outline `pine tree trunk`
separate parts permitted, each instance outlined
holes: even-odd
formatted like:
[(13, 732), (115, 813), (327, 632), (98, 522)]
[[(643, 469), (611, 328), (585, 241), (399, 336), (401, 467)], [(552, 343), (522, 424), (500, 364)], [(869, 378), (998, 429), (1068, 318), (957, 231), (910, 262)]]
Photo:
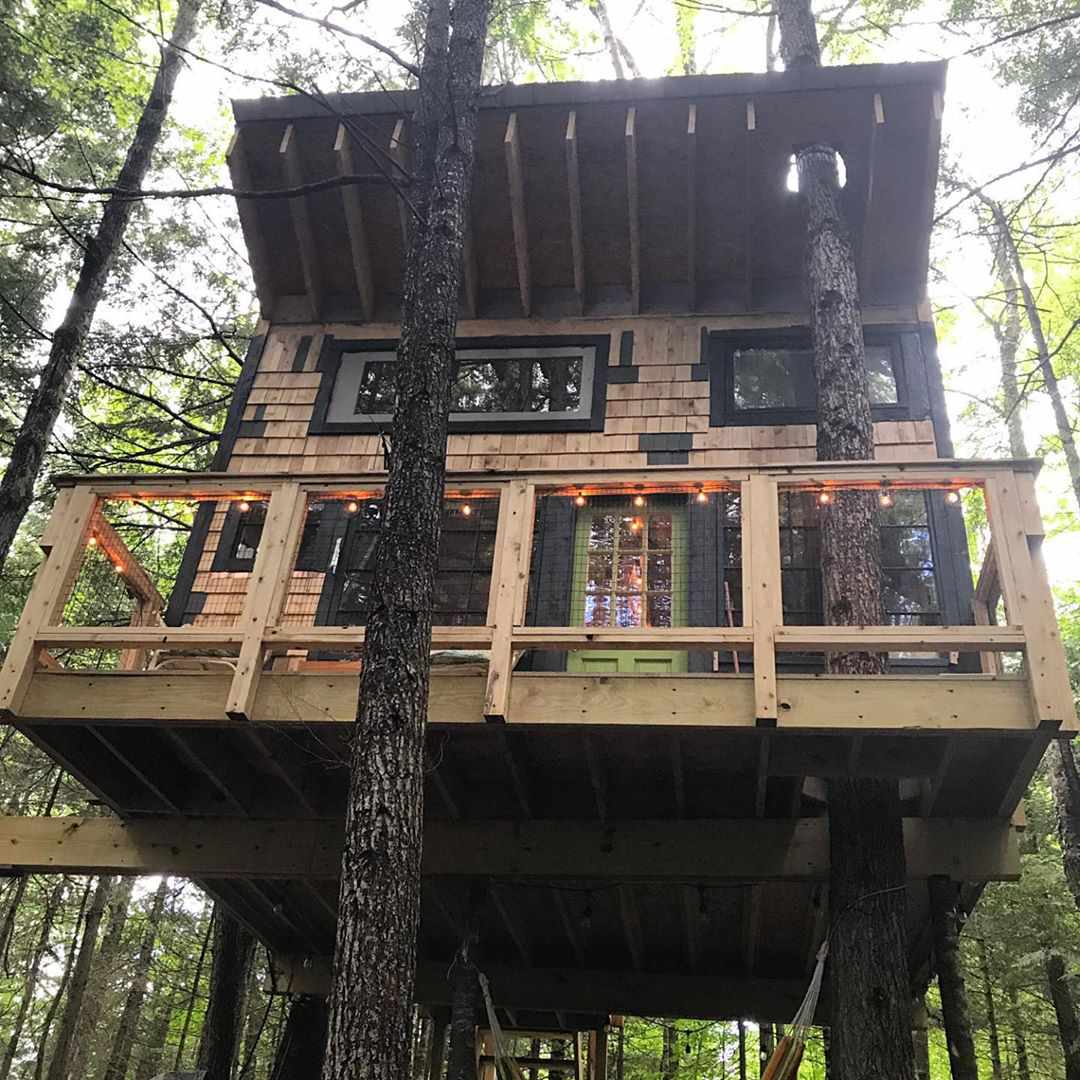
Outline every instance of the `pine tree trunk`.
[(113, 886), (114, 878), (102, 875), (97, 881), (83, 928), (82, 937), (73, 969), (64, 1010), (45, 1080), (68, 1080), (68, 1066), (72, 1055), (73, 1041), (79, 1022), (87, 989), (90, 979), (100, 926)]
[[(914, 1073), (904, 895), (906, 876), (898, 791), (894, 782), (853, 778), (830, 781), (829, 802), (831, 863), (830, 908), (834, 915), (829, 971), (833, 1017), (831, 1052), (836, 1075), (843, 1080), (872, 1075), (883, 1080), (911, 1080)], [(875, 455), (855, 257), (841, 208), (836, 153), (833, 147), (812, 144), (796, 152), (799, 187), (807, 214), (806, 274), (817, 386), (817, 457), (821, 460), (867, 460)], [(822, 514), (821, 535), (824, 614), (829, 625), (878, 625), (882, 623), (880, 551), (876, 501), (873, 492), (841, 491)], [(787, 70), (821, 66), (816, 30), (809, 0), (779, 0), (776, 6), (781, 36), (781, 51)], [(886, 669), (884, 656), (857, 653), (829, 656), (830, 672), (876, 674)]]
[(1024, 1023), (1024, 1019), (1021, 1015), (1017, 991), (1011, 985), (1008, 989), (1010, 1009), (1010, 1024), (1012, 1029), (1016, 1058), (1016, 1064), (1017, 1080), (1031, 1080), (1031, 1074)]
[(677, 1032), (674, 1025), (674, 1021), (665, 1021), (662, 1031), (662, 1052), (660, 1064), (659, 1080), (674, 1080), (677, 1072), (678, 1061)]
[(87, 880), (82, 897), (72, 938), (66, 951), (64, 968), (61, 979), (50, 1002), (41, 1028), (37, 1035), (38, 1047), (33, 1075), (33, 1080), (40, 1080), (43, 1075), (52, 1026), (60, 1006), (68, 990), (78, 948), (79, 939), (91, 894), (92, 882)]
[(429, 1056), (427, 1080), (443, 1080), (446, 1061), (447, 1047), (447, 1039), (449, 1028), (449, 1017), (444, 1011), (440, 1010), (434, 1013), (430, 1056)]
[[(53, 336), (49, 356), (10, 453), (8, 465), (0, 483), (0, 566), (2, 570), (16, 533), (32, 501), (35, 487), (54, 427), (62, 409), (80, 355), (136, 202), (114, 194), (107, 200), (99, 227), (87, 241), (79, 275), (64, 318)], [(115, 186), (126, 191), (142, 189), (169, 109), (175, 82), (184, 59), (182, 51), (193, 38), (200, 0), (179, 0), (171, 43), (165, 48), (151, 92), (142, 112)]]
[(212, 915), (207, 921), (185, 1011), (185, 1016), (179, 1039), (173, 1066), (173, 1071), (180, 1071), (195, 1006), (198, 996), (205, 961), (214, 929), (214, 921)]
[(773, 1028), (771, 1024), (758, 1024), (759, 1035), (758, 1039), (759, 1057), (759, 1076), (764, 1077), (770, 1059), (774, 1050)]
[(144, 1002), (157, 933), (163, 916), (169, 881), (168, 877), (162, 877), (145, 924), (129, 990), (121, 1014), (108, 1062), (103, 1075), (103, 1080), (125, 1080), (133, 1051), (138, 1025)]
[(1066, 881), (1075, 903), (1080, 907), (1080, 777), (1071, 738), (1063, 737), (1052, 742), (1047, 753), (1048, 772), (1055, 803), (1055, 816)]
[(1013, 267), (1008, 240), (1001, 232), (999, 223), (994, 241), (995, 265), (1002, 282), (1004, 311), (1001, 325), (994, 328), (998, 343), (1001, 373), (1000, 382), (1011, 456), (1018, 459), (1027, 457), (1028, 453), (1023, 426), (1022, 402), (1017, 377), (1017, 359), (1021, 337), (1021, 313), (1022, 299)]
[(1045, 971), (1056, 1016), (1059, 1034), (1065, 1061), (1065, 1080), (1080, 1080), (1080, 1023), (1071, 991), (1066, 978), (1066, 965), (1063, 955), (1047, 947), (1044, 951)]
[(979, 937), (978, 942), (984, 997), (984, 1005), (986, 1013), (991, 1060), (992, 1080), (1003, 1080), (1001, 1047), (995, 1007), (988, 955), (985, 939)]
[(62, 879), (54, 885), (48, 896), (39, 934), (25, 978), (23, 991), (13, 1024), (11, 1034), (3, 1058), (0, 1062), (0, 1080), (8, 1080), (27, 1018), (32, 1007), (40, 974), (41, 964), (48, 946), (53, 925), (64, 896), (66, 882)]
[(928, 883), (934, 950), (947, 1044), (953, 1080), (978, 1080), (978, 1075), (969, 1003), (963, 977), (959, 952), (959, 922), (957, 886), (944, 877), (931, 877)]
[(244, 1027), (237, 1080), (251, 1080), (255, 1070), (258, 1044), (262, 1037), (264, 1024), (269, 1015), (258, 996), (259, 969), (254, 960), (255, 942), (253, 938), (247, 964), (247, 977), (243, 995), (243, 1009), (246, 1017)]
[(204, 1020), (198, 1058), (198, 1068), (206, 1070), (206, 1080), (230, 1080), (236, 1055), (243, 1010), (243, 996), (254, 945), (253, 937), (226, 908), (219, 904), (214, 909), (214, 941), (208, 1006)]
[(930, 1080), (929, 1023), (925, 1001), (925, 995), (920, 995), (913, 999), (912, 1010), (912, 1034), (914, 1049), (915, 1071), (916, 1080)]
[(476, 1044), (475, 1039), (479, 1001), (478, 971), (472, 957), (469, 944), (465, 943), (458, 951), (451, 975), (452, 980), (447, 1072), (447, 1080), (476, 1080)]
[(747, 1061), (746, 1028), (744, 1019), (739, 1019), (737, 1023), (738, 1031), (738, 1058), (739, 1080), (748, 1080), (747, 1073)]
[(345, 828), (325, 1080), (398, 1080), (407, 1073), (419, 903), (423, 816), (424, 744), (429, 680), (433, 590), (440, 535), (450, 397), (465, 222), (471, 184), (477, 114), (489, 0), (456, 0), (451, 18), (448, 0), (432, 0), (429, 9), (415, 123), (415, 180), (409, 189), (417, 212), (404, 277), (397, 369), (397, 399), (378, 553), (374, 604), (367, 625)]
[(300, 995), (291, 1000), (284, 1031), (279, 1042), (269, 1080), (311, 1080), (319, 1075), (326, 1048), (328, 1011), (326, 999), (320, 996)]
[(175, 993), (163, 994), (141, 1045), (141, 1051), (136, 1061), (134, 1072), (134, 1080), (151, 1080), (159, 1074), (163, 1060), (168, 1033), (176, 1001)]
[(68, 1075), (80, 1080), (89, 1074), (90, 1052), (98, 1040), (99, 1024), (111, 980), (117, 969), (123, 946), (123, 933), (127, 918), (134, 878), (122, 878), (108, 904), (108, 920), (100, 949), (92, 962), (82, 1009), (77, 1021)]

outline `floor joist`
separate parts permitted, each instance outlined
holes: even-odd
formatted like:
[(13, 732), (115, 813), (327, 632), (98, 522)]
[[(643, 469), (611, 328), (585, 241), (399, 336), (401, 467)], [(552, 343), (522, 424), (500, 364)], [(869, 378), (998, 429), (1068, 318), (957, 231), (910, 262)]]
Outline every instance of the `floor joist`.
[[(606, 826), (594, 821), (429, 821), (425, 826), (424, 874), (428, 876), (471, 876), (546, 880), (576, 878), (625, 882), (826, 881), (829, 867), (828, 822), (824, 817), (786, 820), (772, 819), (620, 822)], [(184, 819), (168, 817), (125, 821), (103, 818), (0, 817), (0, 859), (12, 869), (37, 872), (148, 874), (167, 873), (199, 878), (335, 878), (339, 870), (342, 826), (339, 822), (300, 820), (270, 822), (223, 818)], [(1005, 821), (908, 818), (903, 822), (910, 879), (944, 874), (960, 881), (1017, 878), (1020, 869), (1014, 829)]]

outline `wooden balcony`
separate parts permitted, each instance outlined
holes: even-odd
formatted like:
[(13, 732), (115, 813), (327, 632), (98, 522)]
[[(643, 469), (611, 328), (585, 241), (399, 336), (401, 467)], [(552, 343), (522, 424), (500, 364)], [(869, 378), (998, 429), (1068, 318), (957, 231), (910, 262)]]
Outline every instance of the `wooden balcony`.
[[(434, 649), (480, 651), (470, 662), (432, 669), (421, 996), (440, 1001), (439, 972), (457, 940), (470, 880), (493, 881), (493, 924), (486, 928), (493, 987), (529, 1023), (547, 1023), (556, 1009), (584, 1027), (609, 1010), (785, 1018), (826, 924), (827, 778), (850, 775), (889, 776), (901, 783), (910, 878), (908, 918), (915, 966), (927, 962), (925, 877), (941, 873), (972, 885), (1017, 874), (1013, 813), (1050, 737), (1075, 727), (1073, 703), (1040, 549), (1042, 534), (1030, 462), (945, 462), (787, 466), (720, 473), (700, 470), (449, 477), (448, 499), (499, 500), (485, 624), (434, 628)], [(123, 822), (6, 823), (5, 850), (14, 867), (187, 873), (231, 905), (275, 951), (294, 988), (316, 984), (333, 941), (336, 857), (360, 664), (362, 645), (363, 627), (309, 625), (290, 602), (305, 519), (313, 501), (377, 499), (384, 477), (206, 475), (60, 478), (61, 495), (41, 542), (45, 555), (0, 675), (0, 703), (7, 717), (115, 810)], [(975, 594), (974, 624), (843, 628), (783, 623), (778, 505), (784, 491), (826, 492), (981, 489), (993, 540)], [(694, 500), (741, 493), (742, 625), (619, 628), (534, 625), (527, 602), (537, 499), (680, 494)], [(243, 591), (241, 613), (227, 625), (163, 626), (159, 591), (109, 520), (114, 506), (252, 500), (266, 500), (265, 519), (250, 575), (229, 577)], [(522, 654), (689, 650), (743, 659), (739, 670), (654, 674), (527, 671)], [(71, 626), (62, 615), (89, 544), (107, 557), (133, 597), (129, 626)], [(784, 657), (854, 649), (935, 655), (937, 663), (862, 678), (790, 671)], [(976, 656), (977, 671), (959, 672), (957, 655)], [(587, 935), (571, 906), (586, 905)]]

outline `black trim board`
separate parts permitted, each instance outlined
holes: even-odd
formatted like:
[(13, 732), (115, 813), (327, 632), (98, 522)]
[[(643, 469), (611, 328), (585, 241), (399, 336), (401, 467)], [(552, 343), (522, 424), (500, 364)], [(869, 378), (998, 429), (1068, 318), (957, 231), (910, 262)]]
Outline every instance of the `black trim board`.
[[(183, 626), (198, 568), (206, 542), (215, 507), (215, 503), (203, 502), (197, 509), (176, 580), (163, 617), (167, 626)], [(245, 357), (210, 469), (216, 472), (226, 471), (239, 435), (243, 416), (261, 360), (266, 340), (265, 335), (256, 335), (250, 339)]]
[[(586, 335), (499, 336), (456, 339), (455, 347), (461, 349), (521, 349), (568, 346), (595, 348), (591, 415), (587, 418), (567, 420), (450, 420), (450, 433), (522, 433), (603, 431), (606, 411), (606, 388), (611, 374), (623, 369), (608, 367), (612, 335)], [(398, 339), (346, 339), (326, 335), (316, 368), (322, 374), (308, 429), (309, 434), (356, 434), (381, 432), (387, 425), (377, 422), (333, 422), (327, 420), (334, 386), (344, 353), (397, 351)]]

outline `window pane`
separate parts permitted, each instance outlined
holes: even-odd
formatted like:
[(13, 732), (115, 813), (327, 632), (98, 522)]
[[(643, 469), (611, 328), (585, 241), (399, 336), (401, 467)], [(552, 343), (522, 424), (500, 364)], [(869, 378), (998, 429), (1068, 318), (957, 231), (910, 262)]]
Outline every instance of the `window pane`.
[(672, 627), (672, 599), (671, 594), (649, 594), (648, 601), (648, 624), (652, 627)]
[(356, 414), (369, 414), (376, 415), (391, 414), (394, 410), (396, 391), (396, 365), (391, 361), (369, 361), (364, 363), (355, 408)]
[(639, 595), (634, 596), (619, 596), (615, 597), (616, 609), (615, 625), (619, 627), (626, 628), (642, 627), (642, 616), (643, 598)]
[(649, 590), (657, 590), (672, 591), (672, 556), (670, 552), (649, 554), (648, 567), (648, 582), (647, 586)]
[(896, 378), (892, 361), (892, 350), (887, 346), (865, 346), (865, 364), (868, 378), (870, 402), (874, 405), (883, 405), (896, 404), (898, 400)]
[(611, 598), (607, 593), (598, 595), (587, 595), (585, 599), (585, 613), (584, 622), (586, 626), (605, 627), (611, 625)]
[(626, 516), (619, 519), (619, 545), (623, 550), (634, 551), (641, 550), (643, 541), (644, 525), (644, 520), (639, 517)]
[(451, 411), (467, 413), (488, 412), (531, 413), (565, 412), (578, 409), (581, 402), (582, 356), (549, 358), (512, 357), (487, 360), (465, 359), (457, 361)]
[(734, 379), (734, 404), (736, 409), (814, 408), (816, 404), (816, 391), (813, 373), (813, 355), (810, 350), (749, 348), (736, 350), (733, 357)]

